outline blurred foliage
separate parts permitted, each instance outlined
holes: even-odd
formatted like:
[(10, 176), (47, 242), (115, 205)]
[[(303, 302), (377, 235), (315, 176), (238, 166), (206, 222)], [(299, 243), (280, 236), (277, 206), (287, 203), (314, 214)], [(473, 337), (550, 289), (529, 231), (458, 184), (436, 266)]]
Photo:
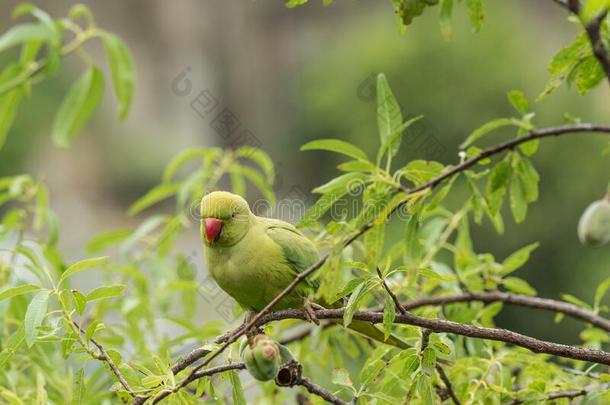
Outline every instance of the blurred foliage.
[[(586, 389), (585, 401), (609, 402), (608, 374), (589, 374), (595, 366), (573, 360), (555, 361), (500, 342), (477, 340), (441, 333), (431, 335), (425, 345), (421, 329), (395, 323), (396, 309), (384, 282), (403, 300), (465, 292), (502, 291), (532, 296), (549, 287), (548, 273), (540, 276), (544, 281), (531, 283), (516, 274), (547, 240), (518, 232), (513, 223), (522, 223), (541, 195), (543, 179), (555, 176), (538, 140), (524, 143), (441, 182), (434, 190), (425, 184), (451, 170), (445, 155), (461, 139), (459, 159), (478, 157), (490, 140), (517, 140), (546, 120), (534, 114), (533, 92), (512, 89), (499, 107), (494, 96), (466, 90), (472, 83), (472, 58), (482, 49), (464, 48), (431, 51), (426, 37), (404, 53), (411, 58), (421, 58), (430, 66), (418, 77), (404, 75), (404, 66), (388, 63), (395, 59), (388, 49), (400, 48), (399, 42), (380, 44), (376, 31), (358, 34), (359, 48), (332, 48), (325, 63), (308, 70), (304, 82), (308, 102), (327, 114), (300, 126), (306, 132), (332, 128), (328, 137), (307, 142), (301, 149), (340, 155), (339, 174), (312, 191), (320, 196), (298, 224), (330, 257), (316, 276), (321, 283), (317, 293), (329, 301), (348, 298), (343, 322), (349, 324), (356, 310), (384, 306), (383, 332), (398, 335), (414, 347), (407, 350), (371, 345), (361, 337), (320, 328), (291, 347), (306, 373), (346, 400), (358, 399), (360, 403), (435, 403), (436, 387), (443, 384), (435, 365), (445, 363), (457, 397), (468, 403), (502, 403), (513, 399), (540, 402), (557, 392)], [(277, 205), (273, 184), (277, 173), (273, 161), (260, 149), (244, 146), (225, 151), (218, 148), (189, 148), (166, 164), (160, 183), (132, 204), (128, 215), (148, 214), (138, 225), (98, 235), (87, 244), (88, 255), (108, 254), (68, 264), (58, 246), (59, 226), (49, 206), (49, 192), (43, 182), (28, 175), (0, 177), (1, 241), (15, 241), (0, 259), (0, 397), (10, 403), (109, 403), (129, 400), (134, 393), (150, 396), (173, 387), (190, 372), (189, 368), (174, 374), (170, 367), (178, 357), (223, 332), (223, 322), (202, 320), (197, 305), (219, 291), (196, 277), (192, 258), (180, 252), (178, 239), (197, 225), (200, 196), (227, 181), (232, 191), (245, 196), (252, 189), (264, 196), (269, 208)], [(54, 30), (73, 30), (79, 45), (90, 36), (101, 36), (108, 52), (110, 69), (122, 117), (129, 109), (134, 71), (128, 51), (116, 36), (99, 30), (85, 7), (74, 7), (70, 17), (86, 16), (88, 28), (83, 31), (67, 19), (53, 20), (41, 10), (25, 4), (16, 13), (31, 13), (39, 22), (7, 31), (0, 44), (22, 44), (27, 63), (10, 65), (5, 72), (18, 72), (0, 83), (2, 101), (1, 122), (12, 123), (17, 102), (62, 54), (61, 39)], [(54, 137), (58, 146), (68, 146), (100, 100), (103, 77), (97, 67), (91, 67), (73, 83), (56, 117)], [(234, 403), (246, 403), (241, 376), (233, 371), (204, 378), (168, 397), (169, 403), (224, 403), (229, 391)], [(551, 82), (574, 82), (583, 95), (599, 83), (596, 73), (587, 77), (582, 63), (591, 68), (590, 50), (578, 38), (571, 51), (558, 54), (551, 64)], [(418, 315), (493, 328), (503, 305), (475, 303), (417, 309)], [(605, 298), (610, 285), (601, 259), (579, 254), (579, 269), (590, 269), (598, 287), (561, 298), (594, 314), (608, 314)], [(429, 95), (426, 79), (443, 77), (443, 61), (459, 56), (467, 62), (456, 67), (457, 92)], [(492, 74), (476, 81), (495, 90), (511, 90), (515, 72), (500, 67), (505, 61), (477, 58)], [(506, 253), (489, 252), (472, 231), (484, 221), (507, 242)], [(579, 346), (607, 349), (608, 333), (589, 325), (579, 325)], [(437, 1), (396, 1), (401, 24), (407, 25)], [(269, 383), (255, 383), (261, 388), (254, 394), (260, 403), (286, 402), (294, 395)], [(465, 1), (474, 30), (480, 29), (482, 1)], [(91, 271), (99, 276), (96, 287), (84, 292), (71, 285), (76, 277), (90, 277)], [(585, 150), (587, 166), (600, 153), (591, 145), (572, 148), (561, 164)], [(275, 340), (297, 322), (288, 320), (265, 330)], [(384, 74), (373, 74), (386, 63), (401, 92), (395, 96)], [(595, 188), (589, 182), (561, 180), (574, 193)], [(505, 22), (483, 44), (493, 54)], [(153, 213), (150, 208), (172, 199), (176, 206), (168, 213)], [(33, 61), (42, 38), (48, 38), (48, 50), (42, 61)], [(231, 307), (215, 309), (230, 323), (239, 310)], [(345, 250), (343, 244), (364, 227), (371, 228)], [(333, 137), (335, 133), (354, 133), (354, 143)], [(406, 108), (399, 101), (402, 93), (414, 94)], [(575, 227), (563, 227), (562, 232), (575, 240)], [(430, 135), (451, 130), (456, 135), (450, 138)], [(413, 146), (418, 140), (433, 141), (432, 146)], [(543, 169), (539, 175), (533, 161), (540, 157)], [(234, 350), (230, 350), (223, 361), (236, 360)], [(452, 3), (446, 0), (437, 5), (444, 11)], [(447, 34), (446, 14), (442, 14), (443, 33)], [(424, 111), (426, 117), (411, 115), (407, 111)], [(315, 169), (328, 174), (328, 166), (321, 164)], [(595, 173), (607, 183), (607, 171)], [(541, 273), (557, 263), (543, 263)], [(344, 200), (357, 203), (345, 209)], [(360, 68), (344, 70), (353, 62)], [(342, 75), (344, 82), (329, 84)], [(540, 224), (551, 222), (541, 214)], [(118, 369), (125, 381), (115, 379)], [(162, 327), (171, 324), (172, 335)], [(473, 105), (481, 110), (472, 117)], [(593, 200), (582, 192), (583, 201)]]
[[(11, 28), (0, 37), (0, 52), (16, 47), (21, 47), (19, 59), (5, 67), (0, 74), (0, 147), (4, 144), (6, 136), (12, 125), (22, 100), (31, 94), (33, 85), (38, 83), (57, 73), (64, 58), (72, 53), (77, 53), (87, 65), (87, 69), (72, 85), (66, 94), (56, 114), (52, 131), (53, 140), (56, 145), (66, 147), (70, 145), (75, 137), (100, 103), (104, 87), (104, 78), (99, 68), (93, 63), (89, 54), (82, 49), (83, 44), (93, 39), (100, 38), (105, 47), (113, 85), (120, 106), (119, 117), (124, 118), (129, 110), (133, 93), (134, 79), (133, 63), (128, 49), (118, 37), (97, 27), (93, 16), (88, 8), (82, 5), (77, 5), (71, 8), (67, 17), (54, 20), (43, 10), (29, 3), (23, 3), (13, 11), (12, 18), (16, 19), (28, 14), (37, 21), (17, 24)], [(80, 18), (86, 19), (86, 27), (82, 27), (74, 21)]]

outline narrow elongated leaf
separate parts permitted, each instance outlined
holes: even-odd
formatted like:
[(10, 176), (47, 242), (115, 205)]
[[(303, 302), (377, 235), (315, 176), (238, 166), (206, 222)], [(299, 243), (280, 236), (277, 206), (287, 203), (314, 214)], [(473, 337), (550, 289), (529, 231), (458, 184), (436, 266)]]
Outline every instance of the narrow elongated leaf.
[(76, 290), (72, 290), (73, 301), (74, 303), (74, 307), (81, 316), (84, 313), (86, 306), (87, 301), (86, 298), (80, 291)]
[(524, 265), (529, 259), (531, 252), (535, 250), (539, 246), (539, 242), (535, 242), (524, 247), (520, 249), (513, 253), (509, 256), (502, 262), (502, 266), (501, 275), (506, 275), (518, 269)]
[(363, 173), (355, 172), (351, 172), (340, 176), (333, 179), (327, 183), (314, 189), (313, 192), (316, 193), (325, 194), (329, 193), (338, 194), (342, 195), (350, 191), (355, 191), (361, 187), (366, 177)]
[(23, 343), (25, 339), (25, 329), (22, 324), (3, 344), (3, 349), (0, 353), (0, 368), (3, 368), (4, 366), (12, 357), (17, 351)]
[(15, 119), (22, 96), (22, 92), (19, 88), (14, 90), (0, 97), (0, 150), (5, 142), (8, 133)]
[(436, 353), (433, 347), (426, 347), (423, 352), (422, 357), (422, 368), (426, 373), (431, 374), (433, 373), (436, 361)]
[(516, 223), (520, 223), (524, 221), (527, 213), (527, 201), (525, 188), (520, 177), (518, 176), (513, 176), (511, 180), (510, 187), (510, 205), (513, 216)]
[(594, 304), (597, 308), (600, 304), (602, 299), (610, 287), (610, 278), (606, 278), (597, 288), (595, 292), (594, 300)]
[(368, 160), (366, 153), (356, 146), (350, 143), (337, 139), (319, 139), (307, 143), (300, 148), (301, 151), (322, 150), (330, 151), (346, 155), (359, 160)]
[(503, 286), (509, 290), (516, 293), (521, 294), (533, 296), (537, 295), (536, 294), (536, 290), (532, 287), (524, 280), (519, 278), (513, 277), (508, 277), (502, 280)]
[(242, 385), (238, 374), (234, 371), (229, 371), (229, 378), (231, 382), (232, 388), (232, 397), (234, 405), (247, 405)]
[(262, 170), (265, 175), (267, 183), (273, 184), (275, 176), (275, 171), (274, 164), (269, 155), (260, 149), (254, 147), (248, 146), (242, 146), (235, 151), (235, 156), (239, 158), (249, 159), (257, 164)]
[(440, 0), (439, 12), (440, 20), (440, 27), (442, 36), (446, 40), (450, 40), (452, 36), (452, 28), (451, 19), (453, 8), (453, 0)]
[(529, 103), (523, 92), (519, 90), (513, 90), (508, 92), (507, 96), (511, 104), (520, 114), (525, 115), (529, 110)]
[(31, 347), (38, 334), (37, 328), (41, 325), (47, 310), (49, 296), (50, 294), (50, 290), (44, 290), (37, 293), (29, 304), (25, 316), (24, 324), (25, 326), (25, 340), (28, 347)]
[(125, 289), (126, 285), (113, 285), (109, 286), (104, 286), (96, 288), (89, 292), (86, 296), (87, 302), (104, 299), (112, 298), (117, 297), (121, 295)]
[(377, 117), (378, 127), (382, 148), (386, 148), (390, 151), (390, 155), (393, 155), (400, 145), (400, 137), (391, 139), (392, 135), (397, 132), (403, 121), (401, 109), (391, 90), (386, 78), (382, 73), (377, 76)]
[(53, 140), (55, 144), (61, 147), (67, 147), (71, 145), (77, 133), (91, 116), (100, 103), (103, 94), (104, 82), (103, 76), (100, 70), (96, 67), (92, 66), (78, 79), (72, 85), (61, 104), (55, 119), (53, 127)]
[(133, 203), (128, 210), (128, 215), (134, 215), (151, 206), (176, 194), (179, 190), (181, 185), (180, 183), (162, 183), (152, 189)]
[(353, 317), (354, 313), (358, 310), (359, 305), (367, 292), (371, 289), (373, 283), (369, 282), (364, 282), (356, 287), (352, 293), (348, 301), (344, 315), (343, 319), (343, 323), (346, 327), (351, 324)]
[(472, 27), (473, 27), (473, 31), (478, 32), (482, 28), (483, 24), (484, 17), (483, 10), (483, 0), (466, 0), (468, 13), (470, 18)]
[(0, 37), (0, 52), (17, 45), (27, 42), (39, 40), (44, 40), (49, 34), (47, 27), (40, 23), (24, 23), (15, 26), (10, 29)]
[(107, 232), (97, 236), (88, 243), (86, 249), (89, 254), (96, 253), (124, 240), (131, 235), (133, 231), (129, 229), (124, 229), (115, 231)]
[(86, 387), (84, 379), (84, 370), (82, 367), (77, 373), (74, 380), (72, 401), (71, 405), (82, 405), (85, 397), (85, 391)]
[(528, 129), (532, 127), (524, 123), (520, 120), (513, 118), (499, 118), (486, 123), (472, 132), (467, 138), (460, 146), (460, 149), (465, 149), (484, 136), (497, 129), (502, 127), (509, 126), (516, 126)]
[(28, 293), (34, 291), (40, 290), (42, 288), (38, 286), (30, 284), (24, 284), (26, 285), (15, 286), (17, 287), (8, 288), (0, 292), (0, 301), (10, 298)]
[(384, 339), (388, 339), (391, 334), (392, 326), (396, 316), (396, 309), (395, 304), (393, 300), (388, 292), (384, 290), (385, 305), (384, 310), (383, 322), (384, 334)]
[(107, 55), (108, 61), (110, 68), (113, 85), (114, 90), (120, 105), (119, 115), (120, 119), (125, 118), (130, 108), (134, 90), (135, 72), (132, 58), (129, 50), (120, 38), (113, 34), (105, 32), (102, 36)]
[(108, 262), (108, 256), (103, 257), (93, 258), (83, 260), (75, 263), (68, 267), (62, 274), (60, 280), (60, 284), (66, 279), (75, 274), (79, 272), (99, 265)]

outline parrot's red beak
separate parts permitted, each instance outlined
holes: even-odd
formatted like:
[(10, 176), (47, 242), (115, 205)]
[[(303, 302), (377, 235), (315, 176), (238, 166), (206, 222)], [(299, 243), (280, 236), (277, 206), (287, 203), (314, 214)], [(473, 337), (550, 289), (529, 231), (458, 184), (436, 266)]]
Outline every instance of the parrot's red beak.
[(223, 222), (219, 219), (215, 218), (205, 218), (205, 234), (206, 240), (210, 243), (216, 240), (219, 235), (221, 231), (223, 226)]

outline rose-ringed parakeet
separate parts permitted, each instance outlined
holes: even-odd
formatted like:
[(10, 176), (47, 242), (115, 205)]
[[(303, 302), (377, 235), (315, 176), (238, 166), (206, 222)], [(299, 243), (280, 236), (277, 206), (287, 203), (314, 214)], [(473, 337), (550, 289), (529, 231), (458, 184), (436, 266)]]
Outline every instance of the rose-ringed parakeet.
[[(201, 202), (201, 236), (204, 242), (205, 257), (208, 270), (218, 285), (238, 302), (244, 309), (255, 312), (259, 311), (263, 308), (290, 284), (298, 274), (308, 268), (319, 260), (319, 254), (313, 243), (292, 225), (284, 221), (256, 216), (252, 213), (247, 202), (241, 197), (232, 193), (221, 191), (215, 191), (204, 196)], [(317, 283), (306, 279), (273, 307), (274, 310), (302, 308), (317, 287)], [(383, 332), (369, 322), (354, 320), (348, 327), (378, 341), (403, 348), (408, 347), (404, 342), (392, 335), (385, 341)], [(319, 302), (323, 307), (327, 303)]]

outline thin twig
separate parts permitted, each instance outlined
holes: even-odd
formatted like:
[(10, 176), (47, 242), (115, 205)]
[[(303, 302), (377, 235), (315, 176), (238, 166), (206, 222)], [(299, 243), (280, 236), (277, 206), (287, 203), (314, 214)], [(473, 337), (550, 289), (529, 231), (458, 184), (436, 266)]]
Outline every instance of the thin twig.
[[(546, 398), (541, 401), (551, 401), (564, 398), (572, 400), (581, 396), (584, 396), (588, 394), (588, 391), (584, 389), (580, 390), (575, 390), (553, 393), (555, 394), (551, 394)], [(523, 403), (527, 400), (521, 399), (516, 399), (512, 401), (507, 405), (518, 405)], [(528, 399), (528, 401), (530, 400), (532, 399)]]
[(322, 398), (326, 401), (332, 404), (339, 405), (348, 405), (348, 403), (342, 400), (336, 396), (327, 391), (320, 386), (314, 383), (309, 379), (305, 377), (301, 377), (295, 384), (302, 386), (307, 389), (307, 391)]
[[(96, 346), (100, 353), (95, 358), (99, 360), (107, 363), (111, 370), (115, 375), (120, 383), (122, 385), (132, 398), (138, 398), (137, 394), (133, 390), (121, 372), (112, 359), (108, 354), (102, 345), (95, 339), (92, 337), (88, 339)], [(73, 320), (72, 321), (76, 327), (79, 332), (84, 334), (85, 332), (78, 323)]]
[(478, 301), (486, 303), (499, 302), (533, 308), (547, 310), (564, 314), (587, 322), (606, 331), (610, 332), (610, 320), (603, 318), (577, 306), (566, 302), (551, 299), (535, 297), (518, 294), (505, 293), (498, 291), (493, 292), (477, 293), (469, 293), (439, 297), (429, 297), (403, 302), (400, 304), (404, 309), (409, 310), (425, 306), (441, 305), (445, 305), (453, 303), (464, 302)]
[(436, 369), (441, 379), (445, 385), (446, 391), (454, 403), (456, 405), (462, 405), (461, 402), (455, 393), (452, 384), (444, 370), (441, 365), (437, 363), (436, 365)]

